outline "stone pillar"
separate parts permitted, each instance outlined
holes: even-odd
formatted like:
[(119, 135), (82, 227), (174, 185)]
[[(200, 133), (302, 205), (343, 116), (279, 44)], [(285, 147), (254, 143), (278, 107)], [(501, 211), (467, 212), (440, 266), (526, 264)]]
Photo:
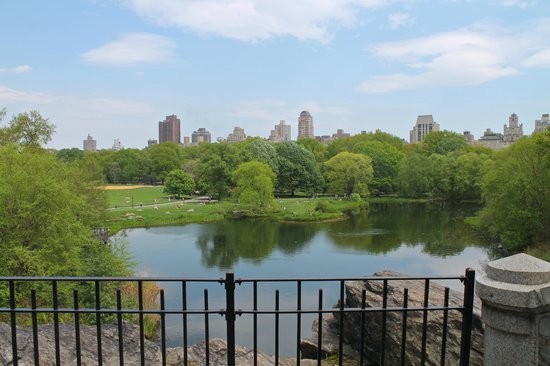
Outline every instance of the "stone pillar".
[(476, 292), (482, 301), (482, 320), (485, 326), (484, 341), (484, 366), (514, 366), (518, 365), (533, 366), (550, 366), (550, 263), (525, 254), (519, 254), (487, 263), (486, 273), (477, 279)]

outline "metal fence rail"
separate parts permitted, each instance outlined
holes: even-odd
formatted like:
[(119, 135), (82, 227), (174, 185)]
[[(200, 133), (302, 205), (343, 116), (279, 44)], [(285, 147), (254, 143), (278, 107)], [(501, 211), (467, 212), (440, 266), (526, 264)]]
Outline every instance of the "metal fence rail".
[[(23, 324), (32, 328), (33, 359), (36, 365), (40, 365), (39, 322), (52, 323), (56, 365), (62, 365), (60, 346), (60, 324), (69, 323), (74, 327), (76, 365), (82, 365), (81, 326), (91, 324), (96, 328), (97, 364), (103, 366), (102, 329), (107, 324), (117, 324), (119, 364), (125, 365), (123, 323), (129, 319), (139, 327), (139, 347), (141, 366), (146, 364), (146, 341), (145, 318), (152, 315), (159, 324), (158, 336), (162, 366), (167, 364), (167, 317), (176, 317), (181, 320), (179, 342), (183, 347), (183, 364), (189, 366), (189, 318), (202, 317), (202, 339), (205, 344), (205, 364), (209, 365), (212, 315), (223, 316), (227, 349), (227, 365), (235, 366), (236, 330), (250, 325), (245, 322), (240, 323), (240, 318), (251, 317), (253, 361), (257, 364), (259, 349), (258, 339), (267, 330), (259, 326), (259, 317), (272, 317), (274, 363), (278, 366), (280, 359), (281, 317), (293, 317), (295, 329), (294, 343), (296, 364), (300, 365), (301, 352), (300, 343), (303, 333), (304, 319), (316, 318), (317, 322), (317, 364), (321, 366), (323, 337), (323, 314), (333, 314), (338, 320), (338, 364), (342, 365), (344, 361), (344, 317), (358, 313), (361, 325), (359, 364), (366, 364), (364, 348), (366, 318), (372, 313), (382, 314), (379, 364), (384, 365), (386, 358), (386, 330), (388, 313), (397, 313), (402, 315), (400, 355), (401, 363), (405, 365), (405, 352), (407, 341), (407, 319), (411, 312), (423, 313), (420, 365), (426, 364), (426, 345), (428, 337), (428, 312), (442, 312), (443, 316), (440, 364), (446, 364), (448, 321), (449, 311), (456, 311), (462, 314), (460, 365), (465, 366), (469, 364), (473, 307), (474, 271), (468, 268), (463, 276), (413, 277), (308, 278), (239, 279), (230, 272), (220, 279), (56, 277), (0, 277), (0, 320), (10, 324), (13, 365), (19, 365), (17, 332)], [(363, 289), (361, 307), (345, 307), (345, 291), (347, 281), (381, 281), (383, 288), (383, 301), (380, 307), (367, 307), (365, 290)], [(416, 280), (424, 282), (424, 306), (410, 306), (408, 289), (403, 290), (402, 306), (388, 306), (388, 283), (397, 280)], [(429, 305), (430, 282), (435, 280), (459, 280), (463, 285), (463, 305), (449, 306), (449, 288), (445, 288), (443, 304)], [(290, 288), (296, 295), (292, 303), (282, 306), (280, 289), (274, 290), (274, 301), (271, 306), (259, 291), (260, 286), (277, 284)], [(167, 306), (165, 290), (161, 288), (155, 295), (155, 308), (145, 303), (147, 285), (161, 282), (172, 289), (171, 299), (178, 298), (172, 306)], [(323, 287), (313, 296), (304, 294), (304, 287), (318, 284), (335, 286), (338, 305), (333, 308), (331, 303), (327, 305)], [(202, 304), (189, 294), (189, 286), (218, 287), (218, 298), (212, 298), (207, 287), (202, 290)], [(249, 292), (243, 289), (250, 286)], [(284, 338), (288, 339), (287, 331)]]

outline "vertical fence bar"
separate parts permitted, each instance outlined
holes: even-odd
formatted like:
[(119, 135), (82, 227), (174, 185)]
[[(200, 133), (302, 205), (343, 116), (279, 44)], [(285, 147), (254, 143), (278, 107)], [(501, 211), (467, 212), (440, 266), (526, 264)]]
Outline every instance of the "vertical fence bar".
[(183, 280), (181, 284), (182, 286), (182, 305), (183, 317), (182, 321), (183, 321), (182, 327), (183, 335), (183, 360), (184, 366), (188, 366), (188, 351), (187, 349), (188, 345), (187, 330), (188, 326), (187, 321), (187, 282)]
[(13, 280), (9, 280), (9, 291), (10, 311), (11, 309), (10, 316), (11, 329), (12, 347), (12, 362), (14, 366), (18, 365), (17, 335), (16, 322), (16, 315), (15, 310), (16, 306), (15, 289), (15, 284)]
[(383, 306), (382, 318), (381, 347), (380, 358), (381, 356), (380, 365), (383, 366), (385, 365), (386, 336), (387, 316), (387, 306), (388, 284), (388, 280), (384, 278), (383, 283), (383, 301), (382, 308)]
[[(206, 360), (205, 362), (206, 366), (209, 366), (210, 362), (209, 335), (209, 329), (208, 298), (208, 290), (204, 288), (204, 308), (205, 312), (204, 316), (205, 316), (204, 320), (205, 332), (205, 354)], [(229, 357), (228, 355), (228, 359), (229, 361)]]
[(138, 279), (138, 308), (139, 312), (138, 316), (139, 322), (140, 347), (140, 356), (141, 366), (145, 366), (145, 347), (144, 324), (144, 316), (143, 312), (144, 308), (143, 299), (143, 281)]
[(119, 363), (120, 366), (124, 366), (124, 349), (123, 334), (122, 311), (122, 307), (121, 290), (117, 288), (116, 292), (117, 310), (117, 317), (118, 337), (118, 341)]
[(73, 293), (73, 304), (75, 311), (74, 319), (75, 333), (75, 340), (76, 358), (77, 366), (81, 366), (81, 349), (80, 328), (80, 324), (79, 301), (79, 297), (78, 290), (74, 288)]
[(33, 311), (31, 315), (32, 321), (33, 343), (34, 362), (36, 366), (40, 364), (39, 357), (38, 331), (37, 313), (36, 311), (37, 307), (36, 294), (36, 290), (32, 288), (31, 293), (31, 307)]
[(253, 308), (254, 312), (253, 317), (253, 344), (254, 360), (253, 362), (254, 366), (257, 366), (258, 362), (258, 345), (257, 336), (258, 314), (255, 312), (258, 310), (257, 293), (257, 281), (253, 281)]
[(364, 362), (364, 354), (365, 332), (365, 319), (366, 315), (365, 311), (366, 307), (366, 291), (364, 288), (362, 291), (361, 310), (362, 308), (361, 315), (361, 319), (360, 346), (360, 361), (359, 366), (363, 366)]
[(317, 355), (317, 366), (321, 366), (322, 348), (322, 336), (323, 312), (322, 314), (323, 306), (323, 290), (319, 288), (318, 303), (318, 311), (319, 309), (318, 318), (318, 334)]
[(301, 353), (300, 352), (301, 327), (301, 302), (302, 284), (300, 280), (298, 280), (297, 283), (297, 333), (296, 342), (297, 340), (296, 349), (296, 366), (300, 366)]
[(227, 272), (225, 280), (226, 304), (226, 312), (225, 316), (226, 320), (227, 342), (227, 362), (228, 366), (235, 366), (235, 281), (233, 272)]
[(101, 324), (101, 311), (100, 313), (101, 306), (100, 281), (96, 280), (95, 283), (95, 294), (96, 320), (97, 342), (97, 348), (98, 366), (102, 366), (103, 362), (102, 357), (102, 337), (101, 333), (102, 329)]
[(446, 351), (447, 338), (448, 322), (448, 317), (449, 295), (449, 288), (445, 286), (444, 303), (443, 321), (442, 330), (442, 340), (441, 353), (440, 364), (443, 366), (445, 365)]
[(460, 366), (467, 366), (469, 363), (471, 340), (471, 332), (473, 317), (474, 286), (475, 282), (475, 271), (468, 267), (465, 272), (463, 310), (463, 317), (461, 337), (461, 347)]
[(60, 349), (59, 338), (59, 319), (58, 306), (59, 308), (58, 299), (58, 294), (57, 281), (53, 280), (52, 283), (53, 308), (54, 336), (56, 365), (61, 365)]
[(406, 340), (408, 311), (406, 310), (408, 307), (408, 289), (406, 288), (404, 289), (403, 302), (403, 307), (405, 310), (403, 311), (402, 324), (401, 350), (401, 366), (405, 366), (406, 352)]
[(166, 323), (165, 316), (166, 318), (165, 309), (165, 296), (164, 291), (162, 288), (160, 291), (160, 308), (161, 314), (160, 312), (161, 334), (161, 348), (162, 366), (166, 366)]
[(339, 311), (339, 346), (338, 365), (342, 366), (343, 362), (344, 346), (343, 347), (344, 329), (344, 299), (345, 285), (345, 281), (341, 279), (340, 284), (340, 288)]
[(420, 365), (425, 365), (426, 359), (426, 355), (427, 333), (428, 309), (429, 303), (429, 294), (430, 280), (425, 278), (424, 298), (423, 305), (423, 316), (422, 331), (421, 354), (421, 360)]
[(279, 311), (279, 290), (276, 290), (275, 295), (275, 366), (279, 366), (279, 320), (280, 316)]

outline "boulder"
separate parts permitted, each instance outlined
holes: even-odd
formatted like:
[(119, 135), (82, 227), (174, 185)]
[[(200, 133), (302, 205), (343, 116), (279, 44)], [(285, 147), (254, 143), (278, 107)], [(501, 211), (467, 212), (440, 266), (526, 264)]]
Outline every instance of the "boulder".
[[(366, 290), (366, 308), (382, 307), (383, 297), (383, 281), (367, 279), (363, 281), (350, 281), (345, 284), (345, 307), (361, 308), (362, 291)], [(423, 307), (424, 297), (424, 280), (393, 280), (388, 282), (387, 307), (403, 307), (404, 288), (408, 288), (408, 307)], [(367, 312), (365, 318), (365, 327), (364, 356), (368, 365), (379, 365), (381, 354), (382, 312)], [(385, 365), (401, 365), (402, 312), (388, 312), (386, 320), (386, 332)], [(408, 311), (407, 332), (405, 353), (406, 365), (418, 365), (421, 359), (423, 311)], [(440, 365), (440, 361), (443, 325), (443, 311), (429, 311), (427, 324), (426, 365)], [(462, 315), (458, 310), (448, 311), (448, 328), (445, 365), (457, 365), (459, 361), (462, 320)], [(360, 350), (361, 318), (360, 313), (349, 313), (344, 315), (344, 354), (356, 358)], [(476, 298), (474, 302), (474, 310), (470, 359), (470, 365), (483, 365), (483, 330), (480, 317), (481, 311), (481, 302)], [(334, 313), (323, 316), (323, 352), (331, 354), (338, 352), (339, 313)], [(444, 287), (430, 280), (429, 299), (429, 306), (444, 306)], [(307, 350), (307, 355), (316, 355), (317, 333), (317, 321), (312, 325), (313, 335), (309, 343), (303, 342), (303, 350)], [(449, 297), (449, 306), (463, 306), (462, 293), (451, 290)], [(404, 275), (390, 271), (375, 272), (375, 276), (387, 277)]]

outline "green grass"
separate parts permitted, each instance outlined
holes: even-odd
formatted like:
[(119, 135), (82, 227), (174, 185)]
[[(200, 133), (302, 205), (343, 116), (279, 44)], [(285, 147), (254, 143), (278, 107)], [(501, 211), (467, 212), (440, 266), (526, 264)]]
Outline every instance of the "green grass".
[(110, 190), (106, 190), (107, 199), (108, 203), (108, 207), (112, 208), (117, 207), (132, 207), (132, 202), (135, 207), (142, 205), (151, 205), (169, 202), (169, 198), (163, 191), (163, 186), (153, 186), (149, 187), (130, 189)]

